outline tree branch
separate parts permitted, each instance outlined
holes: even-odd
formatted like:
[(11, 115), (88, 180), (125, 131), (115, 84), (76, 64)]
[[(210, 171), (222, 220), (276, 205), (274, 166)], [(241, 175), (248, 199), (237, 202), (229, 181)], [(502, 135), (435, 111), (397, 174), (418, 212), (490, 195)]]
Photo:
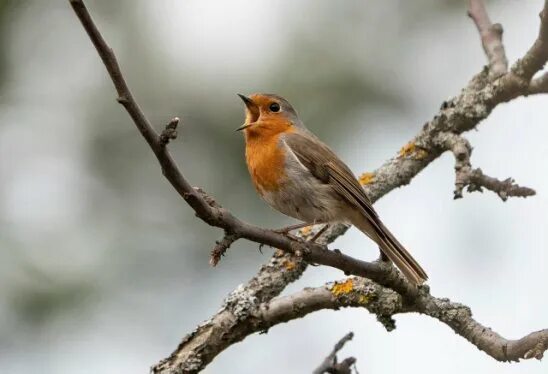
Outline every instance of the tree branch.
[(492, 24), (490, 20), (482, 0), (468, 0), (468, 15), (474, 22), (480, 35), (483, 48), (489, 62), (489, 74), (491, 79), (495, 79), (505, 74), (508, 69), (508, 63), (502, 41), (503, 29), (500, 23)]
[(531, 333), (520, 339), (508, 340), (475, 320), (469, 307), (445, 298), (438, 298), (431, 295), (427, 287), (423, 288), (420, 293), (411, 303), (407, 302), (395, 292), (365, 279), (356, 277), (351, 277), (334, 283), (329, 283), (322, 287), (305, 289), (292, 295), (276, 298), (266, 305), (259, 307), (263, 314), (259, 314), (258, 319), (266, 320), (268, 324), (280, 323), (303, 317), (309, 313), (325, 309), (338, 309), (344, 307), (357, 307), (364, 308), (376, 316), (380, 321), (391, 320), (394, 315), (404, 313), (420, 313), (431, 317), (449, 326), (456, 332), (485, 353), (499, 361), (516, 361), (533, 358), (540, 359), (548, 348), (548, 329)]
[(355, 364), (356, 360), (354, 357), (349, 357), (338, 363), (337, 354), (344, 346), (348, 341), (352, 340), (354, 335), (352, 331), (348, 333), (336, 343), (331, 353), (326, 357), (322, 363), (318, 368), (314, 370), (313, 374), (322, 374), (326, 373), (333, 374), (351, 374), (351, 367)]
[(544, 73), (539, 77), (532, 80), (529, 87), (529, 94), (535, 94), (548, 93), (548, 73)]
[(438, 136), (437, 141), (440, 145), (454, 154), (455, 160), (455, 184), (454, 199), (458, 199), (463, 197), (463, 189), (467, 187), (468, 192), (478, 191), (483, 193), (483, 188), (493, 191), (504, 201), (513, 196), (518, 197), (526, 197), (535, 195), (536, 192), (531, 188), (518, 186), (511, 177), (503, 181), (484, 175), (481, 169), (472, 169), (470, 160), (472, 148), (467, 139), (462, 136), (451, 133), (442, 132)]
[[(325, 246), (348, 229), (345, 225), (333, 225), (314, 243), (288, 237), (275, 232), (250, 225), (238, 219), (198, 189), (192, 187), (178, 169), (166, 147), (171, 135), (158, 136), (135, 101), (122, 75), (115, 55), (100, 34), (81, 0), (69, 0), (74, 10), (97, 50), (118, 92), (118, 101), (124, 106), (159, 161), (164, 175), (195, 212), (198, 217), (209, 225), (223, 229), (230, 236), (219, 243), (219, 252), (224, 251), (237, 238), (244, 238), (281, 249), (286, 253), (276, 253), (267, 265), (263, 266), (255, 277), (229, 295), (220, 311), (185, 338), (171, 356), (154, 367), (153, 372), (192, 373), (200, 371), (220, 352), (254, 332), (263, 331), (276, 324), (300, 317), (315, 310), (330, 307), (328, 295), (358, 303), (377, 315), (387, 329), (395, 328), (391, 316), (397, 312), (416, 311), (432, 316), (449, 325), (458, 333), (497, 359), (508, 360), (533, 357), (540, 358), (546, 347), (546, 330), (531, 334), (517, 341), (507, 341), (471, 319), (471, 313), (467, 307), (429, 296), (427, 287), (416, 288), (404, 279), (393, 266), (382, 263), (361, 261), (345, 255), (336, 250), (332, 251)], [(546, 45), (547, 19), (548, 13), (544, 10), (538, 39), (523, 58), (514, 65), (510, 72), (495, 80), (490, 79), (487, 69), (476, 75), (457, 97), (443, 103), (439, 113), (394, 157), (363, 179), (364, 188), (373, 202), (393, 189), (409, 183), (413, 177), (448, 149), (440, 145), (439, 133), (450, 133), (459, 135), (474, 128), (480, 121), (486, 118), (497, 105), (531, 93), (531, 78), (544, 64), (548, 56)], [(305, 269), (308, 262), (326, 265), (363, 278), (352, 278), (352, 284), (366, 281), (368, 293), (377, 292), (377, 299), (359, 297), (355, 299), (349, 298), (343, 284), (321, 291), (303, 290), (314, 294), (314, 303), (304, 301), (289, 308), (281, 306), (290, 304), (291, 299), (281, 298), (273, 299), (291, 282), (297, 279)]]
[(543, 68), (548, 58), (548, 0), (545, 0), (543, 9), (539, 15), (541, 23), (538, 36), (534, 43), (522, 58), (515, 63), (511, 70), (513, 74), (522, 79), (524, 83), (529, 83), (534, 74)]
[[(201, 326), (184, 340), (182, 344), (188, 344), (188, 349), (178, 350), (170, 357), (152, 368), (154, 373), (163, 373), (175, 369), (179, 373), (197, 372), (201, 370), (203, 358), (199, 361), (194, 360), (193, 349), (205, 353), (210, 353), (201, 347), (206, 345), (211, 350), (223, 349), (247, 336), (257, 332), (265, 332), (272, 326), (302, 318), (311, 313), (327, 309), (336, 310), (347, 307), (363, 308), (376, 315), (377, 319), (389, 332), (395, 328), (394, 315), (406, 313), (420, 313), (431, 317), (445, 324), (476, 347), (495, 359), (503, 362), (534, 358), (541, 359), (548, 346), (548, 329), (531, 333), (520, 339), (508, 340), (475, 320), (469, 307), (445, 298), (438, 298), (431, 295), (427, 287), (422, 288), (419, 294), (412, 300), (407, 301), (394, 291), (362, 277), (350, 277), (336, 282), (328, 283), (321, 287), (307, 288), (290, 295), (275, 298), (268, 302), (259, 302), (244, 292), (243, 288), (235, 291), (226, 299), (222, 309), (213, 320), (206, 321), (204, 331)], [(173, 366), (176, 361), (179, 365)]]
[(221, 258), (235, 241), (239, 239), (237, 235), (233, 233), (225, 232), (224, 236), (221, 240), (216, 242), (216, 244), (211, 253), (210, 262), (210, 266), (215, 266), (219, 263)]

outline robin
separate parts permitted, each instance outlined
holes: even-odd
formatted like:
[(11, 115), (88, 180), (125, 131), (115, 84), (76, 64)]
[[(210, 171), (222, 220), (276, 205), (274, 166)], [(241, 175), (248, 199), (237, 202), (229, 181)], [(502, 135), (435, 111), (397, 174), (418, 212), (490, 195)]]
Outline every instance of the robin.
[(380, 249), (382, 258), (391, 260), (413, 284), (421, 284), (427, 279), (427, 275), (420, 265), (398, 241), (383, 224), (362, 187), (350, 169), (333, 151), (306, 128), (289, 102), (280, 96), (273, 94), (255, 94), (248, 96), (238, 94), (245, 104), (246, 118), (244, 124), (236, 130), (244, 130), (246, 149), (246, 161), (253, 184), (262, 198), (275, 209), (284, 214), (302, 221), (308, 224), (342, 222), (351, 223), (376, 243)]

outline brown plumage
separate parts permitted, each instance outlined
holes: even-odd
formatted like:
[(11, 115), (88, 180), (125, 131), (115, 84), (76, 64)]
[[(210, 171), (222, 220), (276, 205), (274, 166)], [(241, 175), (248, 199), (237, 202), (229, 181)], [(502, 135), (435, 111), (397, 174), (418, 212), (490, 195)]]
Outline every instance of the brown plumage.
[(248, 98), (241, 96), (246, 104), (246, 123), (241, 128), (245, 130), (246, 144), (246, 159), (253, 182), (261, 196), (273, 207), (283, 213), (309, 223), (320, 222), (347, 221), (354, 225), (379, 245), (381, 252), (396, 265), (409, 280), (415, 284), (422, 284), (427, 278), (425, 271), (383, 224), (362, 187), (352, 172), (331, 149), (306, 129), (289, 103), (278, 95), (256, 94)]

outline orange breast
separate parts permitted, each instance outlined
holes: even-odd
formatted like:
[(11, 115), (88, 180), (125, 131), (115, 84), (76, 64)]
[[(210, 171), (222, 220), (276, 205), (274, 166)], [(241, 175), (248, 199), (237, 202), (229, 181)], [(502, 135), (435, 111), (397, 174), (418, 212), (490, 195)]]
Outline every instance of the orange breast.
[(246, 140), (246, 160), (252, 180), (257, 190), (261, 194), (268, 192), (277, 191), (280, 187), (281, 183), (285, 177), (285, 173), (284, 169), (285, 163), (285, 156), (283, 151), (279, 145), (279, 134), (274, 134), (268, 137), (262, 136), (248, 136)]

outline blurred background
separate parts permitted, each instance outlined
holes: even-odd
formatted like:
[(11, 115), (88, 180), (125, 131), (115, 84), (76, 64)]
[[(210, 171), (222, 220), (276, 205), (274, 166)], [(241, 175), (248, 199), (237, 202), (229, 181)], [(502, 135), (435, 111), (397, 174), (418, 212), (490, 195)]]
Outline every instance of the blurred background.
[[(122, 107), (115, 102), (115, 92), (103, 66), (67, 1), (0, 0), (0, 373), (143, 373), (173, 350), (185, 334), (218, 310), (226, 294), (253, 276), (272, 251), (257, 252), (257, 246), (240, 240), (216, 269), (208, 266), (209, 252), (221, 232), (198, 221), (166, 181), (153, 156)], [(85, 3), (120, 60), (123, 72), (139, 103), (159, 130), (172, 116), (181, 116), (184, 129), (170, 148), (190, 182), (205, 189), (240, 218), (265, 227), (280, 227), (294, 222), (270, 209), (255, 195), (244, 164), (243, 139), (232, 131), (243, 122), (243, 105), (235, 93), (274, 92), (290, 99), (309, 128), (331, 145), (356, 173), (372, 170), (397, 152), (437, 111), (443, 100), (455, 95), (486, 62), (475, 27), (466, 16), (463, 0), (376, 1), (280, 0), (272, 1), (146, 0), (90, 1)], [(514, 177), (520, 183), (537, 189), (538, 196), (502, 202), (492, 193), (466, 195), (463, 200), (453, 201), (453, 159), (449, 153), (433, 163), (410, 184), (389, 194), (375, 205), (385, 221), (429, 272), (432, 294), (468, 304), (479, 321), (511, 339), (548, 326), (548, 300), (546, 294), (548, 175), (544, 162), (548, 157), (548, 97), (540, 95), (500, 105), (477, 131), (467, 135), (474, 146), (473, 165), (498, 178)], [(355, 338), (340, 354), (357, 356), (359, 372), (372, 374), (410, 372), (546, 373), (547, 362), (498, 363), (438, 322), (417, 314), (396, 316), (398, 328), (390, 334), (365, 310), (323, 311), (271, 329), (267, 335), (254, 335), (224, 352), (206, 369), (206, 373), (310, 373), (346, 332), (355, 331)], [(510, 62), (523, 55), (536, 37), (542, 0), (503, 0), (487, 2), (490, 17), (504, 25), (505, 46)], [(354, 228), (334, 245), (359, 258), (374, 259), (378, 250)], [(344, 277), (338, 270), (315, 266), (286, 292)]]

